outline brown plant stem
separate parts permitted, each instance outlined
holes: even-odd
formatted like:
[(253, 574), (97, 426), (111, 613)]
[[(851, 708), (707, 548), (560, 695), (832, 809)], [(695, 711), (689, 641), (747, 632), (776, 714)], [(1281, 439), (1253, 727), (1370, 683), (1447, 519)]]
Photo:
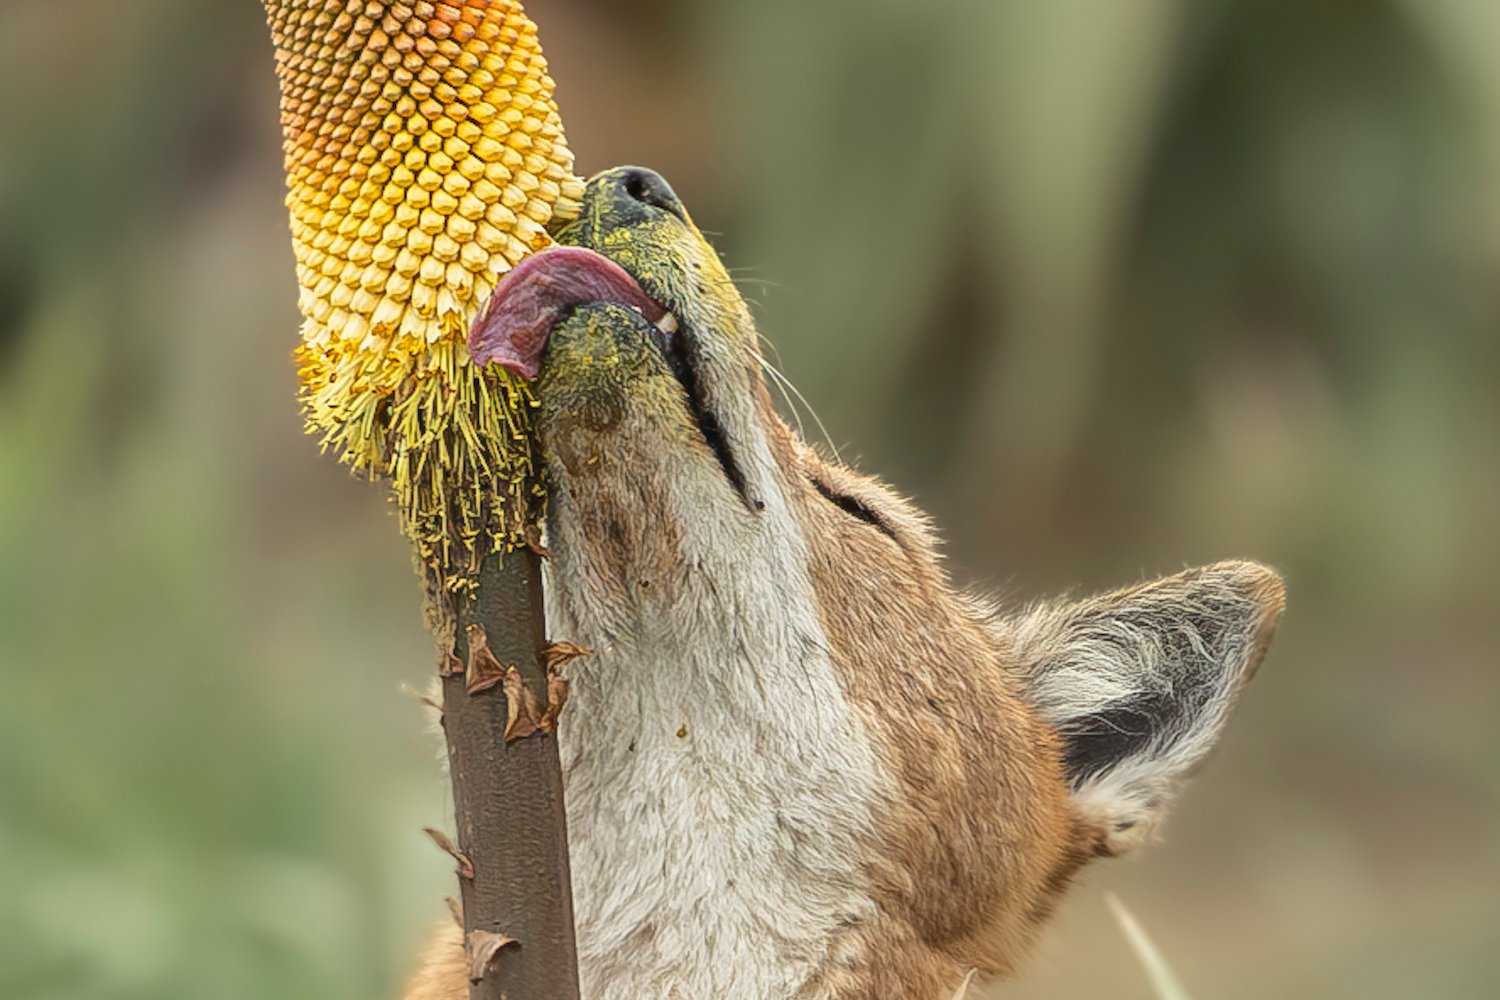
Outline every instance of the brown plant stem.
[[(470, 695), (463, 670), (443, 678), (443, 710), (457, 820), (458, 848), (473, 866), (473, 879), (460, 878), (465, 936), (472, 960), (489, 943), (494, 959), (477, 963), (484, 978), (471, 983), (470, 1000), (577, 1000), (578, 983), (566, 825), (557, 738), (545, 730), (506, 743), (508, 708), (504, 685), (497, 684)], [(458, 652), (466, 664), (472, 654), (473, 625), (481, 625), (493, 655), (503, 665), (516, 667), (537, 705), (547, 706), (548, 676), (542, 653), (545, 642), (539, 557), (523, 549), (486, 558), (471, 595), (457, 597)], [(516, 940), (495, 950), (493, 934)]]

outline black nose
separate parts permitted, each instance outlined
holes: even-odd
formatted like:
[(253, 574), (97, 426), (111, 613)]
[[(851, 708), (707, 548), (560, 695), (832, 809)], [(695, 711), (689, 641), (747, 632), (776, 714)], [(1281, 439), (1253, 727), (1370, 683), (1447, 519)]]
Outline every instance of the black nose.
[(594, 183), (598, 186), (598, 194), (623, 207), (632, 203), (638, 206), (647, 206), (665, 211), (685, 221), (686, 211), (681, 201), (666, 180), (654, 171), (639, 167), (627, 166), (610, 170), (596, 178)]

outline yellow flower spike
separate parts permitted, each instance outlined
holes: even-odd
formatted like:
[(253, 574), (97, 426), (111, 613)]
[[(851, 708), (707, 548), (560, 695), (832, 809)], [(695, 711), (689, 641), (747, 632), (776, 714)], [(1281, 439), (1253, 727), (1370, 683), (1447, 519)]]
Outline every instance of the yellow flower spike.
[(527, 430), (532, 399), (526, 383), (507, 372), (480, 373), (469, 360), (464, 342), (469, 328), (503, 275), (523, 257), (550, 244), (547, 230), (576, 216), (584, 184), (575, 176), (536, 31), (517, 0), (263, 0), (276, 50), (290, 216), (304, 320), (296, 361), (307, 428), (357, 472), (391, 481), (404, 528), (426, 560), (454, 587), (466, 584), (482, 550), (508, 550), (524, 542), (533, 467)]

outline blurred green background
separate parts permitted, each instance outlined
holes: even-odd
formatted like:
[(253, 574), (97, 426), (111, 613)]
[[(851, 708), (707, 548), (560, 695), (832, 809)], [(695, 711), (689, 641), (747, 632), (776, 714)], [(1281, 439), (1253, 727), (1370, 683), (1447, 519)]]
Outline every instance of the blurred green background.
[[(670, 178), (756, 300), (763, 330), (847, 457), (892, 480), (937, 515), (961, 579), (1018, 597), (1122, 582), (1225, 556), (1255, 555), (1287, 574), (1290, 614), (1228, 737), (1154, 852), (1091, 869), (1009, 997), (1148, 997), (1146, 982), (1101, 899), (1107, 888), (1126, 900), (1198, 998), (1484, 998), (1500, 996), (1500, 37), (1500, 6), (1487, 0), (1133, 0), (1129, 2), (534, 0), (581, 170), (638, 161)], [(450, 815), (437, 744), (412, 696), (431, 670), (408, 553), (377, 490), (349, 479), (300, 434), (289, 353), (298, 329), (270, 50), (256, 2), (74, 0), (66, 4), (0, 4), (0, 743), (0, 996), (22, 1000), (392, 997), (426, 927), (441, 919), (452, 866), (418, 832)]]

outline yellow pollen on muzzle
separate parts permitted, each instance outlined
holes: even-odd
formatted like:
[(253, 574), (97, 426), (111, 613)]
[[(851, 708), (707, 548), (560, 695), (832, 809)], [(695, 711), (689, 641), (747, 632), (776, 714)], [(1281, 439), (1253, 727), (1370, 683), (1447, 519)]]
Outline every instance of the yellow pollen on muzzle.
[(576, 177), (534, 25), (515, 0), (442, 3), (381, 0), (263, 0), (276, 49), (290, 215), (304, 321), (296, 356), (307, 428), (357, 472), (391, 480), (405, 530), (418, 544), (423, 558), (455, 586), (470, 578), (484, 552), (513, 548), (522, 541), (531, 504), (532, 459), (527, 428), (532, 400), (524, 381), (497, 369), (482, 374), (469, 362), (466, 333), (502, 276), (524, 256), (550, 245), (548, 230), (576, 215), (584, 184)]

